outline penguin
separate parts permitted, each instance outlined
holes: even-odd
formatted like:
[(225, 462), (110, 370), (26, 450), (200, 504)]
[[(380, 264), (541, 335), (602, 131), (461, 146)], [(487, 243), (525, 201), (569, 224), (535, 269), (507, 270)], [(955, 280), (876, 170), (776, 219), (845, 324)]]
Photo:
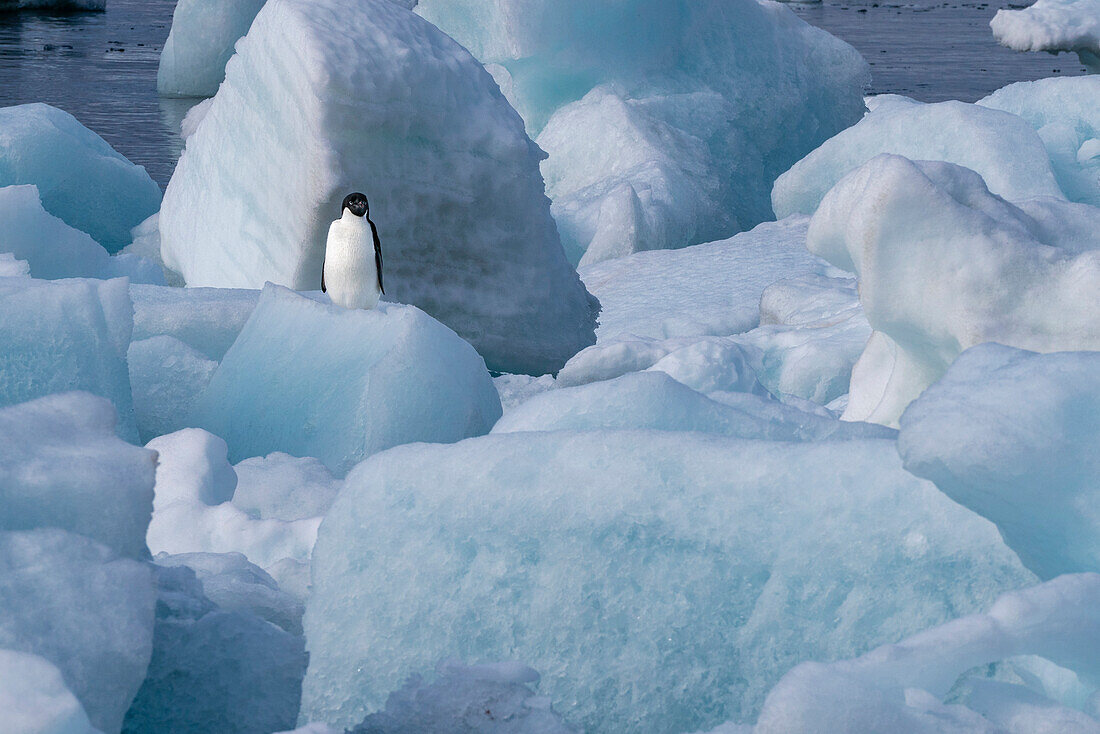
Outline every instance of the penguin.
[(321, 291), (328, 293), (332, 303), (350, 309), (373, 309), (384, 292), (382, 271), (383, 267), (381, 247), (376, 227), (369, 217), (369, 203), (364, 194), (356, 192), (348, 195), (343, 201), (341, 217), (330, 224), (322, 270)]

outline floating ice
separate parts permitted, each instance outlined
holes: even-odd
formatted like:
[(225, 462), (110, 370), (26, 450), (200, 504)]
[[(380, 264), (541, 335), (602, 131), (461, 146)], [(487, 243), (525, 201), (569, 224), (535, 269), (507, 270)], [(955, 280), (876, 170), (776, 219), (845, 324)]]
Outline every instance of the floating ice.
[(160, 226), (165, 263), (193, 285), (261, 287), (266, 280), (305, 290), (319, 287), (326, 232), (349, 190), (367, 193), (385, 254), (387, 294), (393, 299), (419, 306), (469, 339), (495, 369), (538, 374), (559, 369), (572, 354), (591, 343), (598, 303), (588, 295), (563, 254), (537, 165), (543, 155), (525, 134), (522, 123), (483, 68), (465, 50), (421, 18), (386, 0), (276, 0), (266, 3), (227, 69), (227, 78), (177, 166), (161, 209)]
[(126, 717), (124, 734), (145, 734), (149, 732), (217, 732), (221, 734), (254, 734), (286, 729), (295, 724), (306, 661), (302, 637), (290, 634), (250, 612), (222, 610), (204, 594), (204, 585), (187, 566), (157, 566), (158, 601), (153, 652), (147, 677)]
[(92, 727), (81, 704), (66, 686), (59, 669), (46, 660), (37, 656), (10, 650), (0, 650), (0, 709), (3, 713), (6, 734), (103, 734)]
[(0, 410), (0, 530), (26, 530), (42, 527), (53, 527), (88, 536), (124, 556), (142, 560), (149, 557), (145, 536), (152, 512), (156, 454), (124, 442), (115, 435), (116, 413), (110, 402), (83, 392), (49, 396)]
[[(976, 103), (1018, 115), (1035, 128), (1047, 149), (1055, 176), (1062, 190), (1070, 200), (1100, 206), (1100, 76), (1053, 78), (1008, 85)], [(1100, 17), (1100, 2), (1097, 6)]]
[(278, 578), (277, 565), (285, 559), (308, 563), (321, 517), (290, 521), (257, 517), (231, 503), (238, 478), (226, 457), (227, 448), (224, 441), (200, 429), (186, 429), (152, 440), (148, 446), (158, 452), (160, 458), (157, 469), (153, 516), (147, 538), (150, 550), (156, 553), (180, 554), (195, 552), (224, 553), (242, 553), (252, 562)]
[(543, 168), (563, 242), (574, 263), (583, 253), (586, 264), (645, 250), (680, 247), (719, 239), (773, 217), (768, 196), (775, 177), (831, 135), (856, 122), (863, 112), (862, 89), (868, 79), (868, 66), (854, 49), (779, 6), (742, 0), (590, 2), (582, 0), (529, 1), (519, 0), (423, 0), (416, 9), (486, 63), (549, 157)]
[(215, 94), (224, 78), (226, 63), (233, 54), (236, 41), (246, 34), (256, 15), (264, 4), (264, 0), (182, 0), (175, 6), (170, 33), (161, 53), (157, 77), (157, 90), (161, 95), (177, 97), (209, 97)]
[(414, 734), (418, 732), (468, 732), (479, 734), (570, 734), (577, 731), (566, 725), (552, 709), (549, 700), (536, 696), (530, 686), (538, 683), (539, 673), (519, 663), (501, 663), (467, 666), (452, 662), (440, 665), (435, 680), (429, 684), (418, 675), (412, 676), (401, 689), (390, 694), (383, 711), (369, 715), (348, 734)]
[(314, 456), (340, 476), (373, 452), (413, 441), (450, 442), (488, 432), (501, 413), (499, 400), (482, 358), (453, 332), (415, 307), (384, 304), (373, 310), (349, 310), (318, 302), (277, 286), (266, 287), (251, 318), (196, 403), (191, 423), (226, 439), (233, 461), (280, 451), (296, 456)]
[(768, 696), (753, 734), (835, 734), (870, 734), (887, 731), (902, 734), (1055, 732), (1093, 734), (1100, 729), (1100, 720), (1051, 700), (1052, 692), (1033, 690), (1042, 681), (1031, 677), (1023, 683), (1012, 684), (974, 678), (955, 691), (953, 704), (941, 703), (959, 680), (969, 670), (1021, 655), (1039, 655), (1074, 673), (1093, 690), (1100, 680), (1096, 651), (1100, 646), (1100, 574), (1066, 575), (1041, 585), (1005, 594), (985, 613), (963, 617), (918, 634), (899, 643), (885, 645), (855, 659), (828, 664), (805, 662), (784, 676)]
[(175, 287), (183, 287), (185, 283), (182, 277), (177, 273), (165, 267), (161, 253), (161, 242), (159, 228), (159, 211), (131, 229), (132, 242), (121, 250), (122, 255), (134, 255), (155, 263), (160, 269), (161, 279), (150, 283), (163, 284)]
[(26, 278), (0, 278), (0, 342), (4, 347), (0, 352), (0, 406), (16, 404), (54, 393), (82, 390), (112, 400), (119, 414), (117, 430), (121, 438), (136, 441), (138, 437), (133, 410), (126, 355), (132, 332), (132, 309), (125, 278), (105, 281), (75, 279), (45, 281)]
[(107, 251), (87, 234), (71, 227), (42, 208), (37, 189), (35, 185), (0, 186), (0, 252), (12, 253), (17, 258), (28, 262), (32, 277), (43, 279), (86, 277), (106, 279), (111, 277), (128, 276), (132, 282), (164, 284), (162, 271), (155, 263), (132, 254), (108, 255)]
[(936, 483), (948, 496), (994, 522), (1023, 562), (1043, 579), (1069, 572), (1100, 569), (1100, 406), (1100, 352), (1059, 353), (1042, 355), (988, 343), (964, 352), (941, 379), (921, 395), (903, 414), (899, 448), (907, 469)]
[(16, 184), (33, 184), (37, 186), (45, 209), (71, 226), (89, 234), (110, 252), (116, 252), (131, 243), (130, 230), (158, 210), (161, 199), (160, 189), (141, 166), (135, 165), (122, 156), (100, 137), (83, 126), (70, 114), (48, 105), (38, 103), (0, 108), (0, 187)]
[(188, 420), (195, 398), (205, 389), (219, 363), (208, 359), (186, 344), (171, 336), (158, 336), (148, 339), (132, 342), (127, 353), (129, 373), (133, 396), (135, 414), (140, 437), (144, 441), (179, 430), (190, 425)]
[(624, 429), (653, 429), (665, 431), (695, 431), (734, 437), (791, 441), (880, 437), (891, 437), (891, 432), (881, 427), (858, 423), (844, 423), (834, 419), (811, 414), (758, 394), (730, 392), (712, 399), (665, 374), (660, 362), (651, 371), (630, 374), (611, 380), (576, 387), (553, 390), (536, 396), (505, 414), (493, 429), (493, 433), (510, 433), (524, 431)]
[(811, 251), (859, 275), (860, 300), (874, 333), (853, 372), (846, 418), (895, 425), (905, 406), (940, 377), (962, 350), (979, 343), (992, 341), (1041, 352), (1100, 348), (1100, 209), (1046, 197), (1013, 205), (991, 194), (977, 173), (949, 163), (913, 161), (883, 154), (843, 179), (824, 199), (811, 224), (807, 242)]
[(1013, 200), (1042, 196), (1064, 198), (1042, 141), (1031, 126), (1017, 116), (985, 107), (953, 101), (930, 104), (889, 104), (871, 111), (858, 123), (831, 138), (777, 179), (771, 196), (776, 215), (781, 218), (796, 214), (812, 215), (828, 191), (847, 174), (881, 153), (897, 154), (911, 159), (948, 161), (978, 171), (994, 194)]
[(173, 337), (194, 349), (207, 359), (219, 362), (236, 339), (255, 308), (259, 295), (257, 290), (205, 288), (178, 288), (135, 285), (129, 289), (134, 309), (133, 341), (136, 342), (163, 335)]
[(771, 685), (796, 661), (850, 656), (989, 604), (999, 592), (1034, 582), (989, 522), (952, 502), (930, 484), (903, 471), (891, 439), (795, 444), (656, 431), (561, 432), (490, 435), (450, 445), (407, 445), (374, 456), (352, 472), (324, 521), (312, 561), (313, 586), (304, 621), (310, 658), (301, 719), (351, 727), (376, 708), (412, 673), (428, 674), (440, 659), (476, 661), (523, 660), (544, 673), (539, 689), (571, 724), (593, 731), (691, 731), (755, 713)]
[(149, 564), (122, 558), (93, 540), (54, 528), (20, 532), (0, 532), (0, 648), (32, 653), (48, 660), (60, 670), (68, 687), (81, 702), (93, 726), (108, 734), (119, 734), (123, 717), (144, 677), (151, 655), (155, 596)]
[(1000, 44), (1018, 51), (1076, 52), (1082, 64), (1093, 73), (1100, 73), (1100, 0), (1038, 0), (1032, 6), (1016, 9), (1004, 8), (999, 10), (990, 23), (994, 36)]
[(256, 457), (244, 460), (234, 467), (238, 480), (233, 502), (238, 507), (261, 518), (295, 520), (325, 515), (342, 484), (319, 460), (311, 457), (298, 458), (284, 453), (275, 452), (265, 457)]
[(767, 223), (729, 239), (673, 251), (647, 252), (583, 268), (580, 273), (586, 285), (600, 300), (602, 307), (598, 336), (601, 342), (623, 335), (659, 338), (734, 334), (757, 327), (760, 319), (760, 297), (765, 288), (778, 280), (808, 273), (825, 273), (828, 269), (827, 264), (805, 251), (805, 236), (808, 219), (799, 217), (777, 222)]

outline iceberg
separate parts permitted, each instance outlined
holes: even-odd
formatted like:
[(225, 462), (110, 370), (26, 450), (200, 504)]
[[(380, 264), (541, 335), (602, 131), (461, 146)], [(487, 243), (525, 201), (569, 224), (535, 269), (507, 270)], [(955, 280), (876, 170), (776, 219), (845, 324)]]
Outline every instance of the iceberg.
[(138, 342), (160, 336), (172, 337), (193, 349), (205, 358), (219, 363), (238, 336), (255, 308), (260, 292), (256, 290), (209, 288), (188, 288), (162, 287), (134, 284), (129, 288), (134, 312), (133, 341)]
[(36, 103), (0, 108), (0, 187), (19, 184), (33, 184), (37, 186), (44, 209), (74, 228), (87, 233), (112, 254), (131, 243), (131, 229), (156, 212), (161, 204), (161, 190), (143, 168), (128, 161), (100, 137), (80, 124), (71, 114), (45, 104)]
[(1033, 127), (1018, 116), (987, 107), (955, 101), (931, 104), (886, 104), (878, 107), (853, 126), (834, 136), (778, 177), (772, 191), (772, 203), (776, 216), (782, 218), (796, 214), (813, 215), (827, 192), (849, 173), (880, 154), (893, 154), (916, 160), (942, 160), (972, 169), (982, 176), (992, 193), (1014, 201), (1042, 196), (1066, 198), (1056, 179), (1044, 144)]
[(450, 445), (411, 444), (377, 454), (353, 470), (322, 524), (311, 562), (313, 585), (304, 620), (310, 665), (303, 687), (302, 720), (352, 727), (377, 710), (410, 674), (429, 674), (440, 660), (494, 661), (521, 660), (543, 673), (539, 688), (568, 724), (589, 731), (689, 731), (755, 715), (768, 689), (796, 662), (849, 657), (990, 604), (1002, 592), (1036, 583), (989, 523), (902, 469), (893, 439), (784, 443), (665, 431), (555, 431), (490, 435)]
[(123, 734), (145, 734), (149, 732), (217, 732), (221, 734), (250, 734), (282, 730), (294, 725), (307, 658), (301, 637), (287, 632), (248, 611), (222, 609), (204, 594), (204, 584), (187, 565), (156, 566), (158, 594), (154, 645), (147, 676), (126, 717)]
[(98, 730), (93, 728), (81, 704), (67, 687), (59, 670), (48, 661), (35, 655), (8, 650), (0, 650), (0, 710), (4, 713), (5, 729), (8, 734), (103, 734)]
[(585, 2), (581, 0), (421, 0), (415, 9), (485, 63), (548, 157), (543, 168), (563, 242), (571, 259), (588, 264), (645, 250), (674, 248), (717, 240), (773, 218), (768, 196), (773, 179), (826, 139), (857, 121), (863, 112), (862, 89), (869, 80), (868, 65), (853, 48), (778, 5), (744, 0)]
[(952, 365), (944, 377), (927, 389), (902, 415), (898, 448), (908, 471), (931, 480), (951, 498), (994, 522), (1010, 547), (1033, 572), (1046, 579), (1065, 573), (1100, 569), (1100, 455), (1100, 352), (1069, 352), (1038, 354), (994, 344), (982, 344), (965, 351)]
[(161, 95), (175, 97), (213, 97), (224, 78), (226, 63), (233, 54), (236, 41), (246, 34), (256, 15), (266, 0), (182, 0), (175, 5), (170, 32), (161, 53), (157, 77), (157, 90)]
[(992, 194), (976, 172), (945, 162), (914, 162), (898, 156), (881, 155), (849, 175), (827, 194), (810, 224), (807, 247), (836, 266), (858, 274), (860, 302), (874, 332), (853, 371), (850, 398), (843, 417), (894, 426), (907, 405), (942, 375), (962, 350), (989, 341), (1039, 352), (1100, 350), (1100, 209), (1053, 198), (1039, 198), (1012, 204)]
[(0, 186), (0, 252), (12, 253), (15, 257), (28, 263), (30, 276), (41, 279), (85, 277), (104, 279), (126, 276), (133, 282), (163, 284), (164, 280), (161, 270), (155, 263), (132, 254), (111, 255), (89, 235), (73, 228), (43, 209), (36, 185)]
[(261, 288), (267, 280), (304, 291), (319, 287), (327, 229), (349, 191), (362, 191), (369, 197), (385, 255), (387, 293), (393, 299), (421, 307), (473, 343), (495, 370), (539, 374), (558, 370), (570, 356), (592, 342), (598, 303), (588, 294), (563, 254), (537, 165), (544, 155), (524, 133), (523, 123), (480, 64), (452, 40), (415, 14), (387, 0), (272, 0), (263, 7), (226, 69), (226, 79), (197, 130), (190, 136), (165, 196), (160, 218), (163, 260), (192, 286)]
[(1017, 51), (1046, 51), (1052, 53), (1067, 51), (1076, 52), (1082, 65), (1093, 73), (1100, 73), (1100, 0), (1037, 0), (1031, 7), (999, 9), (990, 22), (994, 37), (1002, 45)]
[(121, 556), (142, 560), (149, 558), (145, 537), (152, 513), (156, 454), (123, 441), (115, 435), (116, 412), (108, 401), (84, 392), (49, 396), (0, 410), (0, 530), (29, 530), (41, 527), (55, 527), (92, 538)]
[[(1057, 690), (1044, 690), (1041, 678), (1031, 675), (1016, 683), (978, 677), (964, 678), (968, 671), (1019, 656), (1041, 656), (1095, 690), (1100, 674), (1095, 653), (1100, 643), (1100, 574), (1065, 575), (1038, 586), (1004, 594), (985, 613), (962, 617), (894, 644), (885, 645), (855, 659), (829, 663), (803, 663), (785, 675), (768, 696), (752, 734), (832, 734), (839, 732), (866, 734), (888, 731), (898, 734), (938, 734), (942, 732), (1051, 732), (1086, 734), (1100, 730), (1100, 718), (1072, 708), (1057, 700)], [(951, 693), (953, 702), (943, 701)]]
[(5, 346), (0, 352), (0, 406), (17, 404), (55, 393), (83, 390), (110, 400), (118, 411), (117, 433), (124, 439), (136, 441), (138, 437), (133, 409), (126, 354), (132, 334), (133, 312), (125, 279), (99, 280), (73, 279), (47, 281), (22, 278), (0, 278), (0, 343)]
[(1005, 111), (1019, 116), (1035, 128), (1047, 150), (1058, 184), (1070, 200), (1100, 206), (1100, 75), (1066, 78), (1051, 78), (1009, 85), (978, 101), (978, 105)]
[(119, 734), (125, 713), (141, 685), (151, 656), (155, 595), (149, 564), (118, 556), (108, 548), (88, 538), (50, 527), (30, 531), (0, 532), (0, 648), (38, 655), (60, 669), (65, 683), (81, 703), (92, 725), (106, 734)]
[(381, 303), (375, 310), (349, 310), (315, 301), (278, 286), (265, 287), (256, 309), (195, 404), (190, 422), (226, 440), (233, 462), (278, 451), (297, 456), (314, 456), (339, 476), (372, 453), (412, 441), (451, 442), (488, 432), (501, 413), (499, 399), (481, 357), (452, 331), (415, 307)]

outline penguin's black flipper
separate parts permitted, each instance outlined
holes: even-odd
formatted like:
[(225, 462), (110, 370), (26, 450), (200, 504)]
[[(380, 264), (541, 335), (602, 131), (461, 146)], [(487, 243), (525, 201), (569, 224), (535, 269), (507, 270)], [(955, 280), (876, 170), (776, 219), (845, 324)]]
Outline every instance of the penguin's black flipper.
[(325, 294), (327, 291), (325, 281), (324, 271), (324, 267), (325, 261), (323, 260), (322, 268), (321, 283), (321, 291)]
[(377, 276), (379, 289), (381, 294), (385, 295), (383, 283), (383, 265), (381, 247), (376, 227), (372, 220), (367, 219), (371, 227), (373, 239), (375, 255)]

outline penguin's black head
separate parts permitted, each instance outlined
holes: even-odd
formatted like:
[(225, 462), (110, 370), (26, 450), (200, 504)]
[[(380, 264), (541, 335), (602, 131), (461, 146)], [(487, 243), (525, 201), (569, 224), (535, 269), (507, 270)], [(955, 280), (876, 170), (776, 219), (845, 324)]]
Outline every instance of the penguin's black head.
[(342, 211), (345, 209), (351, 211), (352, 214), (358, 217), (362, 217), (369, 213), (369, 206), (367, 198), (361, 193), (356, 192), (348, 195), (343, 201), (342, 207)]

